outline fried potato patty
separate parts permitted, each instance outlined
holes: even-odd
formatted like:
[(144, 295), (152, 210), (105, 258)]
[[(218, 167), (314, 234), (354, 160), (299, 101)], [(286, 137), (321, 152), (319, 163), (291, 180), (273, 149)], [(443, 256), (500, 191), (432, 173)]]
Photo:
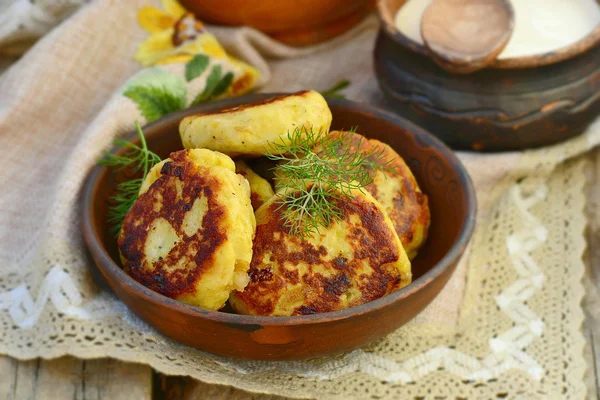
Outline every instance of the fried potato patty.
[(388, 169), (369, 172), (374, 181), (365, 188), (383, 207), (390, 217), (407, 254), (412, 261), (426, 240), (430, 224), (430, 213), (427, 196), (422, 193), (412, 173), (401, 156), (396, 153), (390, 146), (375, 139), (368, 139), (356, 133), (333, 131), (329, 134), (336, 137), (344, 136), (351, 144), (351, 154), (359, 151), (366, 155), (372, 153), (371, 161), (376, 161), (375, 156), (381, 156), (384, 162), (389, 162)]
[(249, 280), (247, 273), (252, 256), (252, 244), (255, 228), (255, 217), (251, 206), (249, 185), (245, 178), (235, 173), (235, 165), (228, 156), (205, 149), (175, 151), (167, 159), (153, 167), (142, 186), (139, 197), (125, 218), (118, 242), (124, 269), (129, 275), (150, 289), (177, 300), (206, 309), (216, 310), (222, 307), (233, 290), (243, 290)]
[(362, 304), (379, 298), (409, 284), (411, 280), (411, 265), (389, 218), (371, 194), (355, 191), (349, 201), (339, 199), (338, 203), (343, 213), (343, 218), (333, 222), (326, 228), (306, 239), (301, 239), (290, 234), (281, 217), (283, 212), (275, 196), (256, 211), (257, 225), (252, 262), (249, 272), (250, 282), (243, 292), (233, 292), (229, 302), (236, 312), (243, 314), (277, 316), (304, 315), (338, 310)]
[(257, 174), (243, 161), (235, 161), (236, 173), (244, 176), (249, 183), (251, 194), (251, 203), (254, 210), (256, 210), (269, 199), (275, 195), (272, 186), (268, 181)]
[(185, 148), (205, 148), (222, 152), (231, 156), (238, 156), (242, 155), (257, 157), (263, 155), (270, 142), (287, 143), (287, 134), (297, 128), (304, 128), (319, 131), (328, 132), (332, 119), (332, 115), (327, 103), (321, 94), (315, 91), (303, 91), (295, 93), (276, 97), (252, 104), (240, 106), (213, 113), (196, 114), (184, 118), (181, 122), (179, 128), (181, 139)]

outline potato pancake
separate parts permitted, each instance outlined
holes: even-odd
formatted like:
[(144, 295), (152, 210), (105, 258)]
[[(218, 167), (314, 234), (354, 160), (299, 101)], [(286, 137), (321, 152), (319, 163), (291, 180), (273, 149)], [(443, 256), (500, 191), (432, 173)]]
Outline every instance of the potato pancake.
[(250, 157), (258, 157), (264, 154), (270, 142), (282, 142), (288, 144), (286, 134), (297, 128), (311, 129), (316, 132), (320, 131), (328, 132), (332, 119), (332, 115), (327, 103), (321, 94), (311, 90), (275, 97), (259, 102), (223, 110), (218, 112), (197, 114), (186, 117), (181, 121), (179, 128), (181, 139), (185, 148), (204, 148), (218, 151), (233, 157), (243, 155)]
[(252, 244), (255, 228), (255, 218), (250, 202), (250, 188), (245, 178), (236, 174), (234, 162), (225, 155), (204, 149), (176, 151), (167, 159), (153, 167), (142, 186), (139, 197), (125, 218), (118, 242), (124, 269), (128, 274), (148, 288), (171, 298), (206, 309), (217, 310), (223, 306), (233, 290), (243, 290), (249, 280), (247, 273), (252, 256)]
[(269, 199), (275, 195), (272, 186), (268, 181), (257, 174), (243, 161), (235, 161), (236, 173), (244, 176), (249, 183), (251, 194), (251, 203), (254, 210), (256, 210)]
[(343, 217), (310, 237), (303, 239), (290, 235), (282, 216), (283, 211), (275, 196), (256, 211), (257, 225), (252, 262), (249, 272), (250, 282), (243, 292), (233, 292), (230, 298), (230, 305), (240, 314), (276, 316), (304, 315), (339, 310), (358, 305), (377, 299), (411, 283), (411, 270), (410, 263), (389, 218), (371, 194), (354, 191), (350, 200), (335, 200), (342, 211)]
[(333, 131), (329, 134), (335, 137), (345, 134), (345, 140), (351, 142), (351, 152), (360, 151), (364, 155), (373, 154), (369, 161), (376, 161), (375, 156), (381, 156), (384, 162), (389, 162), (388, 169), (369, 171), (373, 182), (364, 188), (379, 202), (390, 217), (407, 254), (411, 261), (417, 255), (418, 251), (426, 240), (430, 224), (430, 213), (427, 196), (422, 193), (412, 173), (401, 156), (396, 153), (390, 146), (375, 139), (368, 139), (356, 133)]

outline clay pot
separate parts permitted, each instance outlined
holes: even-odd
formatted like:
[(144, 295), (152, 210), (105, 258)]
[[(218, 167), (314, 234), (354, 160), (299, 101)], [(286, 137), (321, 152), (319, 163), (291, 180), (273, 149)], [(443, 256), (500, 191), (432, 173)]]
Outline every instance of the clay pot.
[(398, 113), (425, 128), (455, 149), (483, 151), (498, 151), (517, 150), (554, 144), (582, 133), (600, 112), (600, 26), (585, 38), (569, 47), (550, 53), (534, 56), (499, 60), (489, 68), (467, 75), (458, 75), (445, 71), (434, 62), (425, 48), (398, 32), (393, 25), (393, 16), (406, 0), (382, 0), (377, 4), (381, 27), (375, 49), (375, 72), (381, 88), (391, 105)]
[(351, 28), (363, 19), (374, 7), (375, 0), (298, 0), (292, 1), (270, 0), (181, 0), (182, 5), (192, 12), (201, 20), (211, 24), (235, 26), (249, 26), (257, 29), (284, 43), (296, 46), (302, 46), (314, 44), (327, 40), (340, 34)]

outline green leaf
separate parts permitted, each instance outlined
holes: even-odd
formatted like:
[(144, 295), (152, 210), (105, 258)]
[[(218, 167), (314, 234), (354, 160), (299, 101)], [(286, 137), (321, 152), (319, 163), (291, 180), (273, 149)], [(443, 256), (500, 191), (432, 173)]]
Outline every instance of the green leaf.
[(185, 99), (177, 96), (163, 87), (147, 86), (134, 86), (128, 88), (124, 93), (124, 95), (134, 101), (137, 105), (143, 117), (149, 122), (154, 121), (169, 113), (185, 108)]
[(153, 121), (171, 112), (185, 108), (186, 104), (187, 92), (186, 86), (184, 80), (158, 67), (144, 70), (136, 75), (126, 83), (123, 94), (134, 101), (137, 105), (144, 118), (149, 122)]
[(206, 85), (203, 91), (195, 97), (191, 104), (192, 106), (197, 105), (208, 100), (219, 83), (221, 79), (222, 69), (221, 65), (217, 65), (212, 68), (209, 74), (206, 81)]
[(152, 68), (146, 69), (137, 74), (128, 81), (125, 86), (125, 90), (131, 87), (138, 86), (147, 86), (160, 87), (173, 94), (174, 97), (185, 98), (187, 94), (187, 90), (185, 80), (159, 67), (154, 67)]
[(212, 95), (211, 93), (211, 98), (214, 98), (219, 96), (223, 94), (231, 85), (233, 81), (234, 76), (232, 72), (228, 72), (218, 83), (213, 90)]
[(222, 69), (220, 65), (216, 65), (211, 71), (207, 79), (205, 89), (199, 94), (198, 94), (191, 104), (193, 106), (213, 99), (223, 94), (231, 85), (235, 75), (231, 72), (229, 72), (222, 77)]
[(193, 59), (186, 64), (185, 77), (188, 82), (198, 77), (205, 71), (209, 64), (209, 57), (203, 54), (196, 54)]
[(346, 80), (342, 80), (329, 89), (320, 93), (325, 97), (344, 98), (346, 96), (338, 92), (344, 89), (350, 85), (350, 81)]

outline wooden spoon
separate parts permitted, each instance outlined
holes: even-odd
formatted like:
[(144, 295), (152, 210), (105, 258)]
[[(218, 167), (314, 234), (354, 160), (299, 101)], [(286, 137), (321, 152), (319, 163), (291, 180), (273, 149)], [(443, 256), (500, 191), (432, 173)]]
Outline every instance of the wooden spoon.
[(466, 74), (482, 69), (492, 63), (505, 47), (511, 36), (514, 26), (514, 11), (511, 4), (508, 0), (434, 0), (424, 12), (421, 22), (421, 32), (426, 46), (429, 50), (434, 60), (443, 68), (450, 72)]

